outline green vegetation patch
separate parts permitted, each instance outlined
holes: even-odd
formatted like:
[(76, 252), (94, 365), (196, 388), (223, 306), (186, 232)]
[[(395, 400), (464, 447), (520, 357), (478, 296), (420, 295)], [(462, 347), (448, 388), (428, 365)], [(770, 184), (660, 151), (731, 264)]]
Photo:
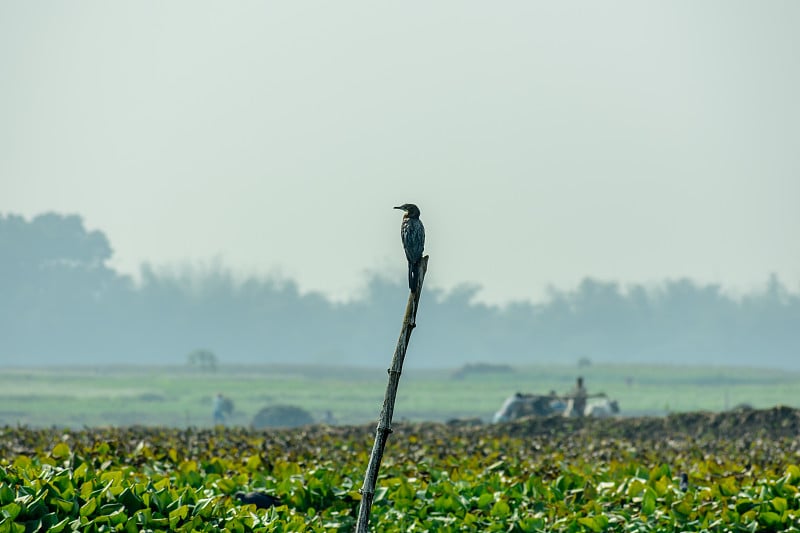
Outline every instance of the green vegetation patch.
[[(398, 425), (390, 438), (378, 483), (371, 523), (375, 531), (562, 531), (566, 532), (635, 531), (800, 531), (800, 441), (797, 437), (800, 412), (785, 408), (727, 415), (731, 420), (708, 426), (709, 415), (666, 418), (658, 425), (651, 419), (615, 421), (530, 420), (494, 426), (427, 424)], [(353, 531), (360, 498), (359, 491), (375, 428), (314, 426), (295, 430), (259, 432), (245, 430), (132, 428), (71, 430), (10, 428), (0, 429), (0, 532), (53, 531), (235, 531), (294, 532)], [(259, 491), (278, 497), (281, 503), (266, 510), (243, 504), (233, 497), (237, 491)], [(680, 489), (680, 473), (688, 473), (688, 490)]]

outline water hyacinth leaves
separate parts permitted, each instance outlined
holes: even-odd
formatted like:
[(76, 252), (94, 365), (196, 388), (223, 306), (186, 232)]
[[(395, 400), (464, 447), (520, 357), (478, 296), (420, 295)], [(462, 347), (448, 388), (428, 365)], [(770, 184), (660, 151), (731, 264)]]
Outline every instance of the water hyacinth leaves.
[[(397, 425), (394, 437), (403, 444), (382, 464), (380, 489), (375, 494), (371, 523), (375, 531), (562, 531), (566, 532), (637, 531), (800, 531), (800, 467), (798, 463), (799, 439), (777, 438), (719, 440), (677, 436), (672, 442), (659, 438), (615, 436), (611, 428), (598, 436), (569, 434), (512, 434), (520, 428), (456, 428), (439, 424)], [(0, 532), (49, 531), (284, 531), (353, 531), (364, 461), (364, 443), (371, 439), (373, 428), (319, 428), (264, 433), (239, 430), (98, 429), (69, 432), (0, 427)], [(233, 494), (254, 490), (280, 497), (281, 505), (264, 510), (239, 503)], [(689, 472), (689, 488), (685, 493), (679, 488), (679, 472)]]

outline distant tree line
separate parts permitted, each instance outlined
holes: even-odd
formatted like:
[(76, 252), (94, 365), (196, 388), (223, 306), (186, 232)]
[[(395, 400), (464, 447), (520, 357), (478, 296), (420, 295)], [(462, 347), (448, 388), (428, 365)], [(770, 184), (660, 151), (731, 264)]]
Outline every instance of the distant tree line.
[[(293, 281), (252, 278), (239, 283), (222, 266), (205, 272), (161, 273), (144, 264), (140, 284), (108, 267), (113, 250), (106, 236), (100, 231), (87, 231), (80, 216), (46, 213), (30, 220), (14, 215), (0, 216), (0, 361), (1, 365), (70, 364), (186, 364), (186, 354), (198, 346), (208, 347), (217, 356), (219, 364), (298, 362), (382, 366), (390, 359), (407, 292), (402, 281), (372, 276), (363, 297), (347, 303), (334, 303), (318, 293), (301, 293)], [(522, 363), (575, 362), (584, 357), (595, 363), (612, 362), (763, 365), (800, 369), (800, 296), (787, 290), (776, 276), (770, 277), (763, 290), (737, 298), (725, 294), (719, 285), (700, 285), (688, 279), (666, 280), (656, 288), (586, 278), (575, 290), (552, 290), (545, 303), (517, 302), (498, 307), (475, 302), (478, 286), (462, 286), (450, 291), (427, 287), (407, 365), (456, 367), (468, 362)]]

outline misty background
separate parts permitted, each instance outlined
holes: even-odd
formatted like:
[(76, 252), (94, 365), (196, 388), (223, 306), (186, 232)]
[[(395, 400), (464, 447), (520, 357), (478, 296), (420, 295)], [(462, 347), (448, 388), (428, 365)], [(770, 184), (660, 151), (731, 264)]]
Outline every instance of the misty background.
[[(143, 264), (140, 283), (108, 266), (113, 253), (109, 239), (102, 231), (87, 231), (80, 216), (49, 213), (29, 219), (16, 215), (0, 216), (0, 245), (5, 255), (0, 267), (0, 363), (7, 366), (41, 365), (152, 364), (182, 365), (194, 349), (210, 349), (222, 364), (266, 363), (378, 366), (388, 364), (408, 292), (404, 276), (393, 279), (373, 274), (366, 282), (367, 288), (359, 298), (339, 303), (317, 293), (302, 293), (293, 279), (255, 278), (237, 281), (221, 263), (202, 270), (162, 271)], [(789, 292), (777, 276), (770, 276), (759, 290), (737, 298), (725, 294), (719, 285), (699, 284), (687, 279), (665, 280), (653, 287), (587, 278), (569, 291), (552, 289), (547, 299), (537, 304), (523, 300), (496, 307), (475, 300), (478, 285), (464, 285), (448, 291), (426, 287), (414, 337), (414, 348), (405, 361), (409, 367), (453, 367), (479, 361), (516, 364), (577, 363), (582, 357), (598, 363), (741, 365), (800, 369), (800, 295)]]
[(473, 1), (409, 2), (401, 4), (242, 1), (227, 5), (204, 0), (144, 1), (128, 4), (78, 0), (69, 3), (1, 2), (0, 15), (0, 213), (32, 217), (50, 211), (81, 214), (87, 227), (108, 234), (115, 248), (109, 266), (138, 280), (143, 262), (168, 270), (220, 261), (240, 280), (275, 276), (295, 281), (301, 293), (318, 292), (339, 302), (357, 298), (373, 274), (399, 279), (405, 268), (398, 232), (400, 214), (390, 207), (411, 201), (421, 207), (431, 262), (427, 286), (449, 291), (464, 284), (479, 284), (477, 300), (492, 304), (547, 298), (550, 285), (570, 292), (586, 277), (645, 285), (685, 277), (739, 296), (759, 290), (773, 271), (794, 292), (800, 291), (800, 248), (794, 241), (800, 227), (800, 98), (800, 3), (791, 1), (557, 2), (510, 1), (499, 4)]
[(411, 201), (421, 208), (431, 258), (409, 365), (454, 366), (471, 361), (537, 363), (574, 361), (759, 365), (797, 369), (800, 361), (800, 245), (800, 97), (800, 3), (791, 1), (557, 2), (409, 2), (392, 6), (367, 2), (143, 1), (128, 4), (80, 0), (66, 3), (2, 2), (0, 10), (0, 365), (131, 363), (183, 364), (189, 351), (209, 348), (223, 364), (285, 361), (384, 366), (391, 355), (405, 300), (405, 259), (399, 237), (400, 213), (391, 207)]

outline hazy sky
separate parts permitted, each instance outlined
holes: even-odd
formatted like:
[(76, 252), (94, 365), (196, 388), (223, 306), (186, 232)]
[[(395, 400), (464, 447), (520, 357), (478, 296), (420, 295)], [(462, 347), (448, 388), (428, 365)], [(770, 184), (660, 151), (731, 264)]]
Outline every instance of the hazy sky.
[(82, 214), (90, 228), (104, 230), (115, 248), (114, 267), (134, 273), (145, 260), (159, 267), (219, 261), (240, 273), (278, 274), (296, 279), (304, 290), (321, 290), (340, 299), (359, 293), (369, 271), (405, 278), (405, 260), (399, 238), (400, 212), (390, 208), (409, 201), (419, 204), (428, 235), (429, 284), (447, 288), (469, 281), (484, 285), (483, 300), (539, 299), (548, 284), (572, 288), (584, 275), (636, 283), (686, 276), (740, 290), (756, 289), (774, 271), (795, 291), (800, 282), (800, 1), (550, 2), (248, 2), (164, 1), (110, 2), (0, 2), (0, 212), (33, 215), (48, 210)]

